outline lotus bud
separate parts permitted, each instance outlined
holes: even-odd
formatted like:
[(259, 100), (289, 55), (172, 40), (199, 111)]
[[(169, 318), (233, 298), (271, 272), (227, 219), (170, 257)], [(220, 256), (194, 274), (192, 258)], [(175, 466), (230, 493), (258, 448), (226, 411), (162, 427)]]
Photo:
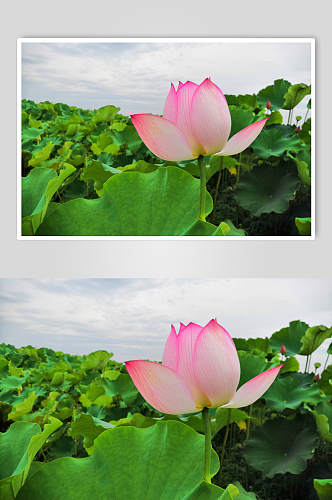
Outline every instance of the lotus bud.
[(300, 126), (297, 126), (295, 130), (296, 133), (300, 132), (301, 128), (300, 130)]
[(285, 345), (283, 344), (280, 349), (280, 353), (283, 355), (285, 355), (287, 350), (286, 349)]
[(269, 99), (266, 104), (266, 107), (269, 111), (271, 108), (271, 103)]
[(316, 383), (319, 379), (320, 378), (319, 374), (317, 374), (314, 376), (314, 380)]

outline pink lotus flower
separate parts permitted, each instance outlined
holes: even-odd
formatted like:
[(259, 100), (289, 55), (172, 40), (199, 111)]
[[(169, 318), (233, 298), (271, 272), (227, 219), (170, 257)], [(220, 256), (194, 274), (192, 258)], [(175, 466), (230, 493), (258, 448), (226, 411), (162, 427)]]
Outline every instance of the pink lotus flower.
[(147, 114), (137, 114), (131, 115), (132, 122), (142, 140), (150, 150), (154, 154), (160, 158), (169, 161), (176, 161), (194, 159), (201, 155), (229, 156), (242, 152), (254, 141), (261, 131), (267, 119), (256, 122), (237, 133), (228, 141), (231, 128), (231, 117), (226, 99), (217, 85), (207, 78), (199, 85), (189, 81), (182, 85), (180, 81), (177, 92), (173, 84), (165, 102), (163, 117)]
[(229, 333), (215, 321), (211, 320), (204, 328), (192, 322), (185, 327), (182, 323), (178, 335), (173, 326), (165, 346), (162, 363), (139, 360), (130, 361), (126, 362), (126, 368), (138, 390), (149, 404), (159, 411), (170, 414), (196, 413), (205, 407), (210, 408), (222, 407), (233, 408), (248, 406), (260, 398), (274, 381), (280, 369), (283, 365), (267, 370), (249, 381), (236, 391), (240, 377), (240, 364), (235, 345)]

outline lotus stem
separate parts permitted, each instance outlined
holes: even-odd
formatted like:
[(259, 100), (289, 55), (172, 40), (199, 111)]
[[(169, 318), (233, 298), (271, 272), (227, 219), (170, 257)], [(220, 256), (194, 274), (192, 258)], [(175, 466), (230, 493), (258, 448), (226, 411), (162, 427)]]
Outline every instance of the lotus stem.
[(209, 410), (206, 406), (202, 411), (202, 415), (203, 419), (205, 436), (205, 449), (204, 472), (204, 480), (209, 483), (211, 483), (210, 466), (211, 468), (211, 428), (209, 418)]
[(222, 172), (223, 158), (223, 156), (221, 156), (221, 161), (220, 166), (217, 183), (214, 199), (213, 206), (212, 219), (212, 223), (214, 223), (215, 215), (215, 209), (217, 200), (218, 190), (220, 184)]
[(324, 371), (326, 368), (329, 357), (329, 355), (328, 353), (327, 357), (324, 367)]
[(206, 174), (204, 162), (204, 158), (201, 154), (198, 158), (198, 162), (200, 173), (200, 212), (199, 216), (202, 221), (205, 221), (205, 210), (206, 188)]
[(239, 153), (239, 157), (238, 164), (239, 162), (237, 170), (236, 187), (237, 187), (239, 183), (240, 174), (241, 164), (241, 157), (242, 153)]
[(232, 409), (230, 408), (228, 411), (228, 415), (226, 431), (224, 440), (223, 444), (222, 453), (220, 459), (220, 467), (218, 477), (218, 483), (220, 486), (221, 482), (222, 472), (222, 467), (225, 450), (227, 440), (228, 436), (230, 423), (231, 413)]
[(310, 371), (310, 365), (312, 356), (312, 352), (310, 356), (309, 355), (308, 369), (308, 374)]
[(249, 413), (249, 417), (248, 421), (246, 437), (246, 444), (248, 443), (250, 431), (250, 424), (252, 412), (252, 405), (250, 405)]
[(305, 372), (306, 374), (307, 370), (308, 365), (309, 355), (307, 355), (307, 358), (305, 368)]

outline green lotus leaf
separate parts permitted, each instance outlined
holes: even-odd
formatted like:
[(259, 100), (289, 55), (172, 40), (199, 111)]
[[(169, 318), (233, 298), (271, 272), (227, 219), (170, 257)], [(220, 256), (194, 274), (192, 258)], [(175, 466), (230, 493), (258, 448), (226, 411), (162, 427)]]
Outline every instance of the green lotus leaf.
[(303, 427), (303, 421), (300, 425), (296, 420), (288, 420), (284, 418), (277, 418), (266, 422), (261, 426), (256, 427), (253, 431), (244, 452), (246, 460), (256, 469), (262, 471), (266, 477), (271, 478), (276, 474), (298, 474), (306, 468), (308, 459), (312, 458), (318, 437), (318, 433), (310, 427)]
[(84, 438), (84, 446), (89, 455), (92, 455), (94, 451), (94, 442), (97, 437), (102, 433), (110, 429), (116, 427), (112, 424), (104, 421), (92, 416), (92, 415), (81, 413), (78, 419), (72, 422), (69, 430), (68, 428), (68, 435), (72, 437), (83, 436)]
[(157, 164), (149, 163), (143, 160), (139, 160), (138, 162), (131, 164), (129, 164), (123, 167), (118, 167), (119, 172), (134, 172), (132, 171), (143, 173), (149, 173), (153, 172), (157, 170), (158, 166)]
[(282, 79), (274, 80), (274, 84), (267, 87), (259, 91), (257, 98), (258, 104), (265, 109), (267, 101), (271, 102), (271, 111), (277, 110), (283, 108), (285, 101), (285, 95), (292, 83)]
[(311, 234), (311, 217), (307, 218), (301, 218), (295, 217), (295, 223), (298, 229), (301, 236), (310, 236)]
[(257, 165), (251, 171), (245, 172), (234, 194), (236, 201), (244, 208), (251, 211), (253, 216), (258, 217), (263, 213), (283, 213), (288, 209), (290, 200), (294, 199), (300, 180), (297, 174), (285, 162), (275, 166), (269, 164)]
[[(92, 456), (85, 459), (63, 458), (46, 464), (25, 483), (16, 500), (59, 500), (64, 498), (71, 500), (78, 498), (85, 500), (98, 497), (99, 500), (108, 500), (113, 497), (122, 500), (133, 498), (137, 500), (171, 500), (217, 498), (217, 496), (196, 495), (195, 490), (199, 490), (202, 481), (204, 465), (204, 436), (198, 434), (189, 427), (178, 422), (159, 422), (148, 429), (139, 429), (132, 427), (118, 427), (102, 433), (95, 441), (95, 450)], [(212, 450), (211, 474), (215, 475), (219, 467), (218, 455)]]
[(104, 387), (106, 395), (113, 397), (119, 394), (123, 397), (122, 398), (126, 405), (130, 405), (134, 402), (138, 395), (138, 391), (130, 376), (131, 375), (121, 373), (119, 377), (115, 380), (111, 380), (106, 378), (98, 382), (100, 386)]
[(0, 391), (5, 391), (15, 389), (23, 385), (28, 377), (28, 374), (23, 377), (11, 376), (7, 376), (0, 378)]
[(88, 390), (87, 390), (86, 394), (82, 394), (79, 399), (84, 407), (89, 408), (93, 404), (101, 406), (110, 407), (113, 401), (113, 398), (105, 393), (105, 389), (99, 384), (101, 380), (97, 380), (95, 383), (91, 383)]
[(278, 412), (282, 412), (285, 408), (296, 409), (304, 402), (317, 403), (321, 401), (320, 391), (318, 385), (314, 384), (307, 388), (300, 388), (298, 379), (285, 377), (281, 379), (276, 379), (264, 395), (264, 398), (268, 406), (274, 409)]
[(83, 362), (82, 361), (81, 369), (85, 371), (86, 370), (101, 370), (106, 367), (110, 358), (113, 356), (113, 353), (110, 353), (104, 350), (100, 350), (89, 354)]
[(104, 122), (109, 123), (113, 120), (120, 109), (112, 105), (108, 105), (98, 109), (96, 114), (92, 117), (92, 122), (97, 123)]
[(181, 234), (181, 236), (230, 236), (230, 228), (228, 224), (223, 221), (219, 226), (215, 226), (215, 225), (208, 222), (197, 219), (194, 223)]
[(42, 434), (40, 427), (36, 424), (25, 422), (16, 422), (4, 433), (0, 433), (0, 496), (2, 500), (14, 500), (18, 492), (27, 479), (31, 464), (36, 454), (51, 434), (62, 425), (62, 422), (50, 416), (50, 423), (45, 425)]
[(237, 496), (237, 500), (257, 500), (257, 496), (252, 492), (247, 492), (238, 481), (236, 481), (233, 483), (235, 487), (236, 486), (239, 491), (239, 495)]
[(34, 153), (31, 160), (29, 160), (28, 165), (31, 166), (35, 167), (36, 166), (40, 163), (48, 159), (54, 146), (55, 145), (51, 143), (53, 142), (48, 142), (48, 144), (39, 152)]
[(315, 418), (317, 426), (318, 431), (322, 438), (332, 443), (332, 404), (325, 402), (321, 402), (314, 408), (316, 409), (312, 412)]
[(291, 372), (298, 372), (300, 367), (299, 365), (299, 361), (294, 357), (287, 357), (285, 361), (281, 361), (284, 366), (280, 369), (279, 373), (280, 375), (284, 373)]
[(142, 145), (142, 141), (135, 128), (135, 127), (130, 125), (125, 127), (122, 131), (112, 130), (110, 132), (111, 137), (116, 145), (120, 146), (125, 143), (128, 145), (129, 150), (133, 153), (137, 152)]
[(331, 384), (332, 378), (332, 365), (330, 365), (322, 372), (321, 377), (318, 382), (318, 384), (321, 390), (327, 395), (332, 396), (332, 382)]
[[(218, 408), (214, 416), (215, 417), (211, 417), (211, 425), (212, 439), (217, 433), (217, 432), (227, 425), (228, 418), (229, 414), (229, 408)], [(237, 422), (248, 419), (249, 418), (248, 414), (241, 410), (236, 408), (231, 409), (230, 423)]]
[(263, 159), (267, 159), (271, 156), (275, 156), (278, 157), (282, 156), (285, 151), (301, 151), (303, 148), (300, 137), (296, 134), (290, 137), (284, 137), (281, 130), (274, 128), (267, 128), (262, 131), (251, 145), (255, 154), (263, 158)]
[(231, 117), (231, 131), (228, 139), (229, 139), (236, 134), (253, 123), (259, 121), (264, 118), (254, 113), (253, 110), (246, 110), (236, 106), (229, 106), (230, 113)]
[(305, 97), (310, 94), (311, 94), (311, 86), (312, 85), (308, 86), (307, 85), (302, 83), (302, 84), (291, 85), (288, 89), (287, 92), (284, 97), (286, 101), (283, 106), (282, 108), (286, 110), (290, 110), (297, 106), (302, 100)]
[[(141, 235), (182, 235), (197, 219), (199, 214), (200, 182), (189, 174), (175, 167), (161, 167), (149, 174), (134, 172), (112, 176), (104, 185), (104, 193), (101, 199), (95, 200), (78, 199), (66, 203), (50, 214), (38, 230), (37, 235), (109, 236), (114, 235), (136, 236)], [(213, 204), (211, 196), (206, 192), (206, 213), (211, 212)]]
[(331, 500), (332, 496), (332, 479), (314, 479), (314, 486), (316, 490), (320, 500)]
[(30, 172), (28, 176), (22, 179), (22, 236), (34, 235), (39, 226), (45, 217), (48, 206), (53, 196), (64, 180), (72, 174), (76, 169), (69, 164), (65, 164), (65, 169), (61, 170), (58, 177), (54, 170), (37, 167)]
[(243, 229), (239, 229), (235, 227), (233, 223), (228, 219), (223, 223), (225, 224), (229, 227), (229, 231), (227, 231), (225, 232), (225, 236), (246, 236), (245, 232)]
[(238, 388), (240, 387), (256, 376), (265, 371), (278, 365), (279, 364), (277, 360), (267, 362), (265, 352), (258, 355), (255, 355), (250, 352), (242, 351), (238, 352), (240, 364), (241, 372)]
[(274, 111), (269, 115), (267, 115), (269, 119), (268, 120), (266, 123), (266, 126), (269, 127), (272, 125), (277, 124), (282, 124), (283, 122), (283, 118), (282, 114), (278, 111)]
[(249, 349), (254, 351), (255, 350), (263, 352), (267, 354), (271, 353), (270, 344), (270, 340), (267, 336), (266, 338), (256, 338), (254, 339), (250, 338), (247, 340)]
[(294, 321), (290, 323), (289, 327), (284, 328), (277, 332), (272, 335), (270, 339), (270, 345), (271, 349), (275, 352), (280, 352), (281, 345), (285, 345), (286, 349), (286, 356), (293, 356), (299, 353), (302, 347), (302, 339), (306, 331), (310, 327), (306, 323), (299, 321)]
[(293, 158), (297, 166), (299, 175), (302, 181), (306, 183), (307, 185), (311, 185), (311, 154), (309, 150), (300, 150), (302, 151), (298, 152), (297, 157)]
[(23, 402), (15, 405), (13, 405), (12, 409), (8, 416), (8, 419), (15, 420), (13, 421), (17, 420), (24, 415), (25, 415), (31, 412), (33, 407), (34, 403), (38, 396), (33, 391)]
[(304, 336), (300, 339), (303, 345), (300, 350), (299, 354), (307, 356), (311, 354), (327, 339), (332, 337), (332, 328), (329, 329), (322, 325), (318, 325), (320, 326), (315, 326), (307, 329)]
[(331, 343), (328, 348), (327, 351), (328, 354), (332, 354), (332, 343)]
[(33, 139), (37, 139), (39, 137), (44, 133), (47, 128), (47, 126), (45, 126), (41, 129), (38, 129), (33, 127), (31, 128), (23, 128), (22, 133), (22, 137), (23, 141), (28, 141)]

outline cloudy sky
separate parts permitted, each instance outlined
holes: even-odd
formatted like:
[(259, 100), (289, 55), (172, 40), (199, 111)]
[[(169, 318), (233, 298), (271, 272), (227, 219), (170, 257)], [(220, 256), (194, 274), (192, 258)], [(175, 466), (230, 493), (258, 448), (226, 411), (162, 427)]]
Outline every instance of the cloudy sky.
[[(47, 347), (72, 354), (84, 354), (101, 349), (114, 353), (114, 360), (121, 362), (132, 359), (161, 360), (164, 346), (172, 324), (178, 329), (180, 323), (194, 322), (203, 326), (214, 318), (227, 329), (231, 336), (243, 338), (269, 337), (294, 320), (301, 320), (312, 326), (321, 324), (330, 327), (332, 323), (332, 279), (115, 279), (4, 279), (0, 279), (1, 331), (0, 341), (20, 347), (30, 345), (37, 347)], [(325, 363), (326, 349), (332, 340), (328, 339), (315, 353), (313, 362)], [(299, 360), (303, 369), (305, 358), (300, 356)]]
[[(95, 109), (110, 104), (120, 107), (122, 114), (147, 113), (162, 114), (165, 100), (171, 83), (190, 80), (200, 84), (207, 76), (222, 89), (224, 94), (253, 94), (273, 83), (277, 79), (284, 78), (293, 84), (300, 83), (311, 84), (311, 48), (309, 43), (254, 42), (228, 43), (201, 43), (168, 42), (112, 43), (63, 43), (60, 38), (60, 43), (31, 43), (26, 42), (22, 44), (22, 98), (29, 99), (39, 102), (48, 100), (54, 103), (61, 102), (86, 109)], [(297, 106), (295, 115), (300, 115), (304, 118), (308, 96)]]

